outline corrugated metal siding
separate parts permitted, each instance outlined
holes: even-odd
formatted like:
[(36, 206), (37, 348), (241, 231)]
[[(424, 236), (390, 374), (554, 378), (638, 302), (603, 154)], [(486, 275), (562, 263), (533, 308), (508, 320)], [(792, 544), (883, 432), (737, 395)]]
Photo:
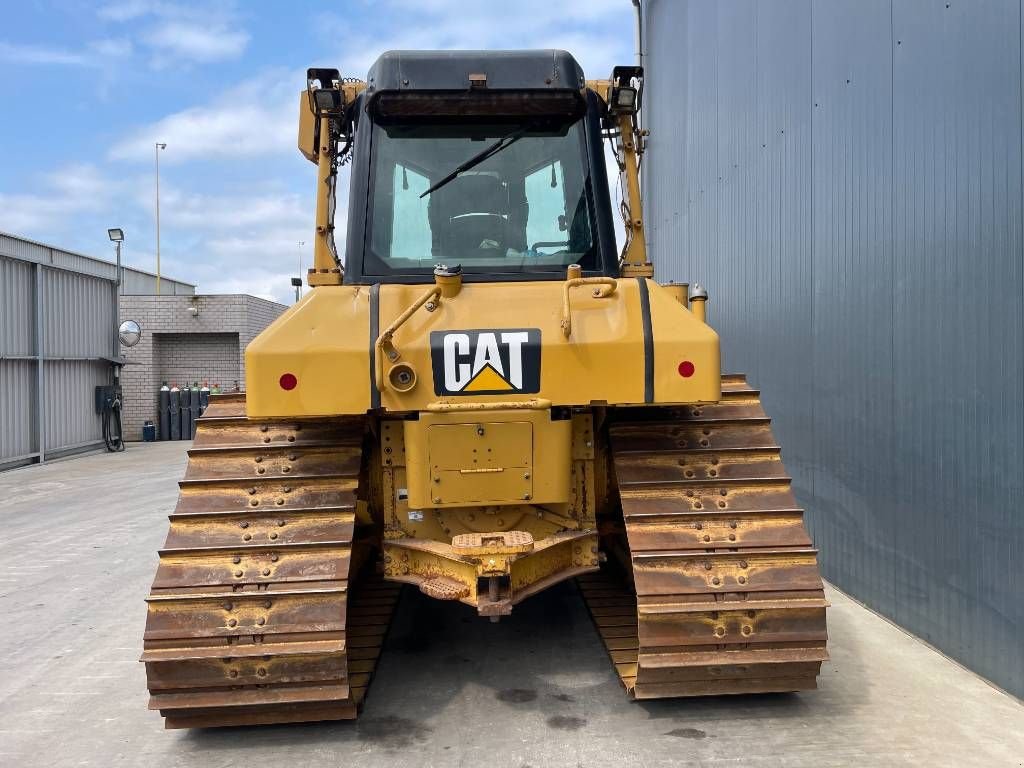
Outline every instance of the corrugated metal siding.
[(773, 417), (828, 578), (988, 678), (1024, 696), (1024, 579), (1011, 554), (1024, 549), (1024, 406), (1024, 246), (1022, 242), (1022, 21), (1020, 0), (975, 3), (883, 0), (675, 2), (648, 0), (646, 125), (652, 130), (645, 167), (650, 240), (659, 278), (706, 282), (711, 293), (710, 319), (722, 333), (725, 367), (750, 373)]
[(102, 437), (100, 416), (95, 413), (94, 387), (111, 383), (110, 365), (97, 362), (78, 361), (52, 361), (46, 363), (44, 388), (46, 401), (44, 408), (45, 420), (44, 431), (48, 455), (99, 441)]
[[(91, 275), (107, 279), (115, 279), (117, 266), (111, 260), (101, 259), (30, 240), (0, 231), (0, 256), (6, 256), (25, 261), (57, 267), (76, 273)], [(155, 274), (123, 265), (124, 280), (123, 293), (139, 295), (155, 294)], [(161, 293), (165, 295), (192, 295), (195, 291), (195, 286), (175, 279), (161, 276)]]
[(3, 399), (3, 405), (0, 409), (0, 467), (7, 461), (36, 452), (39, 447), (34, 437), (35, 424), (34, 419), (36, 399), (36, 363), (31, 361), (13, 360), (0, 360), (0, 395)]
[(110, 357), (113, 352), (113, 287), (109, 280), (58, 270), (46, 269), (44, 273), (44, 297), (43, 348), (47, 357)]
[[(40, 452), (49, 457), (101, 442), (101, 421), (94, 411), (94, 387), (111, 382), (110, 364), (97, 359), (113, 355), (115, 264), (0, 232), (0, 456), (0, 469), (38, 460)], [(125, 294), (155, 294), (155, 275), (123, 267)], [(194, 294), (193, 285), (165, 278), (160, 281), (162, 294)], [(41, 275), (41, 337), (37, 343), (37, 275)], [(40, 392), (40, 353), (44, 359), (42, 388)]]
[(2, 302), (0, 306), (0, 356), (18, 356), (31, 355), (33, 351), (35, 328), (35, 318), (33, 310), (34, 270), (33, 265), (20, 261), (0, 256), (0, 286)]

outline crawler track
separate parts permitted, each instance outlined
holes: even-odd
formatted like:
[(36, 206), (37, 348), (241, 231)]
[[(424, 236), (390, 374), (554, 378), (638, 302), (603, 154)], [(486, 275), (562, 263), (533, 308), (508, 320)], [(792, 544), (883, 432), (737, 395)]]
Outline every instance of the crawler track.
[(609, 428), (610, 451), (621, 502), (629, 568), (618, 573), (611, 562), (600, 573), (579, 578), (581, 589), (623, 684), (633, 697), (644, 698), (792, 691), (815, 688), (821, 662), (827, 659), (824, 594), (813, 549), (757, 392), (740, 376), (723, 376), (721, 403), (686, 407), (656, 407), (623, 411)]
[(354, 718), (368, 687), (400, 588), (364, 573), (372, 570), (372, 544), (356, 534), (357, 499), (363, 440), (363, 421), (355, 418), (315, 421), (259, 421), (246, 418), (244, 396), (215, 396), (199, 425), (150, 594), (142, 660), (146, 665), (151, 709), (160, 710), (168, 728), (221, 726)]

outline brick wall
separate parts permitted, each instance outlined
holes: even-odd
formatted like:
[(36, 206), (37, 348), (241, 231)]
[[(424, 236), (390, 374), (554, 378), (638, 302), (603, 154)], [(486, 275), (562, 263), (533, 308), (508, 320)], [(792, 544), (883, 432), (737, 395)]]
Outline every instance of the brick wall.
[(142, 338), (134, 348), (121, 348), (128, 363), (121, 374), (124, 393), (123, 427), (126, 439), (141, 440), (143, 421), (151, 420), (158, 424), (157, 413), (158, 388), (163, 380), (175, 380), (180, 385), (205, 378), (212, 384), (218, 380), (224, 390), (233, 389), (235, 380), (244, 389), (244, 350), (247, 344), (287, 308), (283, 305), (250, 296), (232, 295), (162, 296), (122, 296), (121, 301), (121, 320), (134, 319), (142, 328)]
[(200, 333), (194, 334), (172, 333), (155, 335), (154, 364), (157, 381), (180, 385), (195, 382), (202, 384), (205, 380), (212, 388), (216, 383), (224, 391), (243, 385), (239, 377), (241, 369), (239, 361), (239, 333)]

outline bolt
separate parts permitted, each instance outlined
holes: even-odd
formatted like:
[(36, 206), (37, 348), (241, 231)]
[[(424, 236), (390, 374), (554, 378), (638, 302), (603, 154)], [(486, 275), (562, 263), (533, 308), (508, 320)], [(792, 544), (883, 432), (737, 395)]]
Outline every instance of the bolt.
[(268, 427), (267, 425), (263, 425), (260, 427), (260, 431), (265, 433), (266, 432), (268, 431)]
[(739, 564), (741, 568), (745, 569), (749, 566), (748, 565), (747, 561), (743, 560), (741, 560)]
[(742, 634), (746, 635), (750, 635), (753, 629), (749, 626), (745, 625), (742, 628)]
[(279, 558), (278, 554), (276, 553), (272, 553), (269, 559), (273, 562), (277, 562)]
[(283, 498), (280, 498), (276, 500), (276, 504), (279, 506), (283, 505), (285, 502)]
[(247, 533), (243, 535), (243, 540), (245, 541), (249, 541), (252, 539), (252, 535), (248, 533)]
[(293, 453), (291, 453), (287, 457), (289, 461), (296, 461), (297, 459), (297, 455)]
[(262, 667), (258, 668), (257, 673), (260, 677), (266, 676), (267, 672), (265, 668)]
[(240, 570), (236, 570), (234, 573), (235, 577), (241, 578), (244, 572)]
[(265, 568), (264, 570), (263, 568), (262, 575), (265, 576), (269, 576), (271, 572), (269, 568)]
[(241, 521), (239, 525), (240, 525), (240, 528), (245, 529), (249, 527), (249, 522), (247, 521)]
[(736, 539), (736, 535), (734, 534), (730, 534), (728, 538), (731, 541), (735, 541)]
[(241, 560), (240, 556), (235, 555), (232, 559), (233, 564), (239, 564)]
[(283, 488), (283, 492), (286, 493), (290, 493), (292, 489), (290, 486), (284, 486)]
[(746, 583), (746, 577), (742, 576), (738, 576), (738, 581), (741, 585)]
[(275, 532), (271, 532), (269, 535), (269, 539), (274, 540), (278, 539), (278, 534)]
[(229, 671), (229, 676), (232, 678), (236, 678), (238, 675), (238, 671), (233, 669)]
[(259, 501), (258, 499), (251, 499), (249, 503), (251, 505), (250, 506), (254, 507), (258, 506), (260, 502)]
[(235, 627), (237, 624), (237, 620), (233, 618), (230, 618), (227, 623), (229, 627)]
[(263, 457), (261, 456), (259, 456), (255, 458), (255, 462), (258, 464), (263, 462)]
[(524, 479), (530, 479), (530, 474), (529, 472), (525, 472), (524, 475)]
[(705, 535), (703, 538), (703, 539), (705, 542), (709, 542), (710, 541), (710, 537), (709, 535)]
[(247, 491), (248, 495), (253, 495), (255, 494), (257, 489), (254, 487), (250, 487)]
[(287, 466), (285, 466), (281, 468), (282, 473), (286, 474), (290, 472), (291, 471), (291, 467)]
[(232, 603), (228, 602), (223, 605), (223, 607), (225, 611), (229, 611), (233, 610), (233, 606)]
[(712, 579), (712, 583), (717, 586), (721, 583), (720, 578), (716, 576)]
[(710, 570), (712, 569), (712, 565), (710, 561), (704, 561), (704, 566), (706, 570)]
[(724, 636), (725, 632), (725, 628), (722, 626), (717, 626), (715, 629), (715, 635), (719, 637), (720, 637)]
[(273, 603), (269, 600), (267, 600), (263, 603), (263, 607), (266, 609), (270, 609)]
[(263, 617), (259, 617), (256, 621), (257, 625), (261, 626), (265, 625), (266, 621), (267, 620)]
[(279, 528), (280, 527), (284, 527), (286, 523), (285, 520), (279, 520), (277, 524)]

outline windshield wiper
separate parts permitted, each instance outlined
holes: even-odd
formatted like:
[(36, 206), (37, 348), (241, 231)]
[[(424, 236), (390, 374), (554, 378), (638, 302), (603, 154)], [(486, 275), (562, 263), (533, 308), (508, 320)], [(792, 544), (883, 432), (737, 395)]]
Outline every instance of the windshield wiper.
[(502, 137), (476, 155), (462, 163), (420, 195), (420, 199), (439, 189), (466, 171), (471, 169), (510, 146), (525, 134), (528, 128), (524, 126)]

